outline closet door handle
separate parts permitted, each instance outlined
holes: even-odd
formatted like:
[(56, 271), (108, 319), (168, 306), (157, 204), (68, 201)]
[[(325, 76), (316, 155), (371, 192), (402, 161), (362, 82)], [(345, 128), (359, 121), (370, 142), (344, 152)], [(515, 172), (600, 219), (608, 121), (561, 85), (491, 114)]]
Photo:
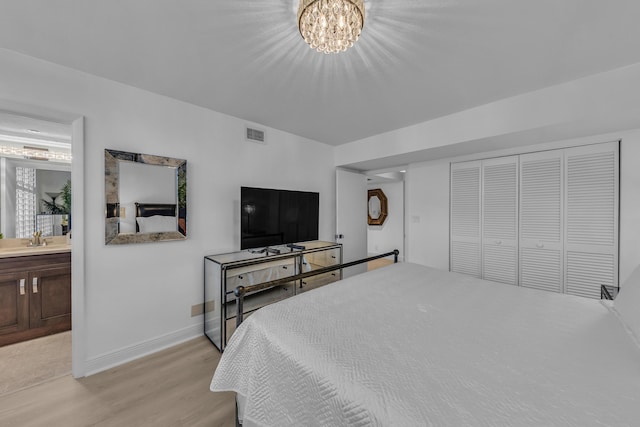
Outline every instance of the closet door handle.
[(539, 248), (544, 248), (544, 244), (541, 242), (540, 242), (536, 244), (536, 247)]
[(25, 295), (25, 279), (20, 279), (19, 290), (20, 288), (20, 295)]
[(34, 277), (32, 281), (32, 291), (34, 294), (38, 293), (38, 278), (36, 277)]

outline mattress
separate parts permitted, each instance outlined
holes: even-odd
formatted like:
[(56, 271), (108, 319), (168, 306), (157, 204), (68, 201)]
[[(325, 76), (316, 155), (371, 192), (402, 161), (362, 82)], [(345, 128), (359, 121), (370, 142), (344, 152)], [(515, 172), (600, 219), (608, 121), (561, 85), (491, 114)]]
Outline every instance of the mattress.
[(247, 319), (231, 337), (211, 382), (211, 391), (236, 391), (244, 426), (423, 426), (635, 426), (640, 424), (640, 351), (612, 310), (600, 301), (489, 282), (404, 262), (339, 281), (260, 309)]

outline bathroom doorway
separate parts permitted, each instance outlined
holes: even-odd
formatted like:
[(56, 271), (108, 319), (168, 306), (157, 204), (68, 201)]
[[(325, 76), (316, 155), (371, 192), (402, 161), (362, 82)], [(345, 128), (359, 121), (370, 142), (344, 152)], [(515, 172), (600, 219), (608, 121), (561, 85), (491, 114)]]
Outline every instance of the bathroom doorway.
[[(73, 128), (71, 124), (55, 122), (16, 113), (0, 111), (0, 234), (0, 258), (4, 272), (11, 271), (11, 275), (5, 274), (0, 292), (5, 292), (3, 303), (14, 297), (18, 308), (0, 309), (0, 390), (0, 396), (58, 376), (71, 374), (72, 341), (71, 336), (71, 233), (74, 218), (71, 214), (72, 164), (72, 138)], [(16, 287), (10, 286), (13, 279)]]

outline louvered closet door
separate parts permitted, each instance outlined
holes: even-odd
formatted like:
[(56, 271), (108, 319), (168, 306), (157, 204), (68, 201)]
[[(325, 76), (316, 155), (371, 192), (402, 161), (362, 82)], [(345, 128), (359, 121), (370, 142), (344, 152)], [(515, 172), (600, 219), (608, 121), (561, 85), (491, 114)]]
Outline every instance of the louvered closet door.
[(563, 151), (544, 152), (520, 155), (520, 238), (519, 242), (520, 272), (520, 286), (558, 292), (564, 292), (563, 278)]
[(518, 284), (518, 156), (513, 156), (486, 160), (482, 164), (482, 271), (484, 279), (515, 285)]
[(617, 142), (566, 149), (566, 177), (567, 183), (566, 214), (566, 270), (565, 275), (566, 293), (595, 298), (600, 298), (600, 284), (616, 285), (618, 281), (618, 224), (619, 146)]
[(451, 165), (451, 205), (450, 210), (451, 214), (450, 223), (451, 242), (450, 253), (450, 271), (471, 275), (480, 278), (482, 273), (481, 268), (481, 246), (480, 199), (481, 161), (458, 163)]

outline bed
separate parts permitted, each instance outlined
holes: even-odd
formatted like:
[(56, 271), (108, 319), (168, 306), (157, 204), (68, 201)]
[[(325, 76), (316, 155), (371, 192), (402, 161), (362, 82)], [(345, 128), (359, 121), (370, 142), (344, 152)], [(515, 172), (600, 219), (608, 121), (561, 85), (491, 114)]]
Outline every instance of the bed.
[(636, 270), (623, 286), (615, 304), (496, 283), (409, 263), (401, 263), (358, 275), (260, 309), (243, 322), (229, 341), (211, 382), (211, 391), (236, 391), (239, 417), (244, 426), (547, 426), (631, 426), (640, 425), (640, 347), (637, 339), (640, 329), (640, 269)]
[(185, 218), (181, 216), (177, 216), (176, 204), (145, 203), (135, 202), (136, 224), (136, 233), (164, 232), (177, 231), (186, 236), (186, 225)]

